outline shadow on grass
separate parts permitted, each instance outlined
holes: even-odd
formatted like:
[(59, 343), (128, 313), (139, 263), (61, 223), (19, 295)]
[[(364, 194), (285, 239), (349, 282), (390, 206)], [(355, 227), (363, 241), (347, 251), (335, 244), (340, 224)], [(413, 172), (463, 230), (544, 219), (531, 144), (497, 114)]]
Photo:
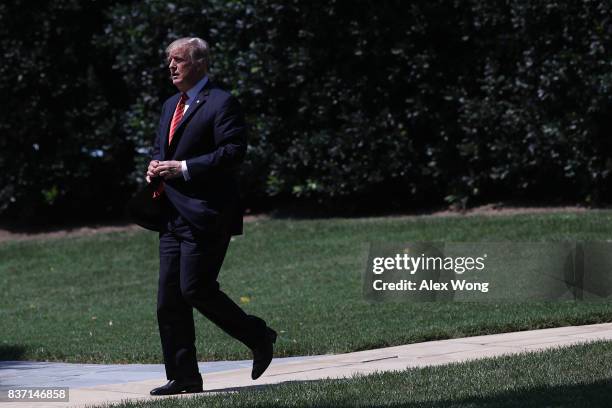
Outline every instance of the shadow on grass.
[[(541, 212), (569, 209), (584, 208), (578, 203), (566, 200), (550, 201), (519, 199), (489, 202), (474, 202), (469, 206), (459, 203), (451, 204), (418, 200), (412, 194), (402, 195), (403, 187), (397, 191), (384, 189), (364, 195), (356, 195), (344, 197), (336, 197), (332, 200), (319, 200), (312, 198), (288, 199), (275, 201), (275, 206), (263, 209), (259, 212), (269, 215), (272, 219), (291, 219), (302, 220), (334, 218), (338, 217), (345, 218), (383, 217), (392, 216), (423, 216), (434, 215), (439, 213), (456, 214), (502, 213)], [(611, 207), (596, 207), (605, 210)]]
[(21, 360), (25, 352), (25, 347), (17, 345), (0, 345), (0, 361), (15, 360)]
[(58, 222), (48, 222), (28, 223), (4, 220), (0, 221), (0, 230), (5, 230), (11, 233), (31, 235), (40, 234), (49, 234), (63, 232), (63, 233), (76, 231), (85, 228), (91, 229), (106, 228), (126, 228), (133, 225), (128, 219), (118, 219), (117, 220), (99, 221), (92, 221), (88, 222), (84, 221)]
[(406, 406), (419, 406), (431, 408), (439, 408), (452, 406), (465, 407), (469, 406), (506, 408), (513, 407), (543, 407), (547, 406), (562, 407), (609, 407), (612, 393), (612, 379), (586, 384), (528, 388), (517, 391), (502, 393), (487, 397), (477, 397), (460, 400), (447, 400), (429, 404), (410, 404)]
[[(608, 379), (591, 383), (559, 386), (547, 386), (528, 388), (481, 397), (455, 398), (441, 399), (437, 401), (424, 401), (420, 400), (423, 396), (416, 397), (421, 401), (414, 401), (413, 394), (406, 390), (405, 401), (388, 401), (383, 392), (380, 398), (364, 395), (362, 400), (357, 405), (372, 407), (442, 408), (455, 407), (488, 407), (492, 408), (543, 407), (610, 407), (610, 395), (612, 395), (612, 379)], [(328, 398), (322, 396), (313, 401), (300, 401), (299, 396), (294, 400), (288, 397), (286, 390), (279, 390), (280, 399), (275, 396), (276, 388), (299, 383), (299, 381), (288, 381), (279, 384), (271, 385), (259, 385), (244, 387), (234, 387), (211, 390), (205, 393), (257, 391), (267, 392), (267, 396), (258, 401), (262, 406), (279, 408), (294, 404), (303, 407), (328, 407), (345, 408), (354, 407), (359, 399), (354, 392), (345, 394), (344, 399), (340, 389), (333, 390), (334, 397)], [(321, 394), (326, 394), (325, 390), (321, 390)]]

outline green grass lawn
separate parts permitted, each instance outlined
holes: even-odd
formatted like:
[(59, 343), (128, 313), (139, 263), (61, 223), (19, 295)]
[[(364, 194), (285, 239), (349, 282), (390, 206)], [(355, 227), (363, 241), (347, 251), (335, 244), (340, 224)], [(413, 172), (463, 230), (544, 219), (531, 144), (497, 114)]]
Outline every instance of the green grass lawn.
[(129, 402), (104, 406), (116, 408), (149, 408), (244, 407), (406, 407), (410, 408), (487, 407), (609, 407), (612, 393), (612, 342), (598, 342), (589, 344), (534, 353), (528, 353), (432, 367), (410, 369), (399, 372), (382, 373), (342, 380), (324, 380), (304, 382), (290, 382), (271, 386), (246, 388), (237, 393), (227, 393), (181, 398), (160, 399), (143, 402)]
[[(429, 340), (508, 331), (612, 321), (612, 307), (606, 303), (543, 302), (539, 303), (418, 303), (368, 303), (362, 297), (361, 274), (365, 266), (368, 241), (517, 241), (604, 240), (612, 237), (612, 211), (486, 217), (325, 219), (321, 220), (269, 220), (246, 223), (244, 236), (233, 240), (220, 276), (221, 287), (234, 299), (242, 302), (247, 312), (264, 317), (280, 334), (276, 349), (278, 356), (336, 353)], [(142, 232), (114, 233), (75, 238), (5, 243), (0, 246), (0, 359), (56, 360), (74, 362), (162, 362), (155, 308), (158, 262), (156, 233)], [(197, 346), (200, 361), (251, 358), (250, 351), (196, 314)]]

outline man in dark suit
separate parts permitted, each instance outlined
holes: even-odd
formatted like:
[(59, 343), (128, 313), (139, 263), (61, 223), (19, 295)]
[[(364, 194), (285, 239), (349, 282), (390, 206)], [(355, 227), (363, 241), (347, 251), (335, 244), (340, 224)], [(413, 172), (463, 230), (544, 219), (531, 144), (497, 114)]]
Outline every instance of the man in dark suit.
[(209, 52), (208, 44), (200, 38), (183, 38), (173, 42), (166, 50), (171, 79), (180, 92), (169, 98), (163, 105), (152, 156), (147, 172), (147, 181), (157, 186), (153, 196), (161, 206), (162, 219), (160, 229), (160, 268), (157, 313), (164, 360), (168, 383), (151, 391), (152, 396), (202, 391), (202, 379), (197, 366), (193, 312), (195, 308), (227, 333), (243, 343), (253, 351), (252, 379), (258, 378), (271, 363), (276, 333), (262, 319), (247, 314), (220, 289), (217, 279), (231, 236), (242, 233), (242, 210), (240, 205), (236, 171), (246, 152), (246, 128), (240, 104), (231, 94), (218, 87), (208, 78)]

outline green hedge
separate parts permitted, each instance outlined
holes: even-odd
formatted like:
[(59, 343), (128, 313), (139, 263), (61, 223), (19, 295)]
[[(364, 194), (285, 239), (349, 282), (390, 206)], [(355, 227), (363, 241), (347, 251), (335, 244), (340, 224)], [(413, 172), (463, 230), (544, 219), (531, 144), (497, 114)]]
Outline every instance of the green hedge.
[(86, 3), (54, 1), (26, 16), (17, 6), (0, 5), (2, 42), (5, 58), (0, 84), (4, 94), (0, 165), (11, 170), (0, 173), (0, 197), (4, 214), (27, 214), (48, 209), (73, 215), (75, 205), (111, 212), (121, 210), (125, 197), (141, 182), (161, 102), (174, 92), (168, 80), (162, 48), (178, 36), (197, 35), (210, 41), (213, 52), (212, 75), (240, 98), (251, 125), (249, 154), (243, 177), (247, 203), (277, 203), (286, 198), (308, 198), (328, 204), (353, 203), (369, 207), (376, 200), (401, 208), (451, 203), (466, 206), (494, 200), (525, 199), (547, 202), (569, 201), (593, 204), (611, 202), (611, 127), (612, 44), (611, 3), (607, 1), (520, 2), (480, 0), (464, 1), (312, 1), (146, 1)]

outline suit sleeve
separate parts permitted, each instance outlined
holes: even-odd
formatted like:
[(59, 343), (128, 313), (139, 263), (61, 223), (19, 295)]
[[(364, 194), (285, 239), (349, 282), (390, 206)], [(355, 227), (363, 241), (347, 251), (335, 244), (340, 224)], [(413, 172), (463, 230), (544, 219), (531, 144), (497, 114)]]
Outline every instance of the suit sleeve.
[(191, 181), (205, 175), (212, 170), (222, 170), (235, 167), (243, 161), (246, 151), (246, 133), (247, 131), (241, 106), (235, 97), (230, 96), (222, 105), (215, 116), (214, 125), (214, 136), (216, 147), (215, 151), (189, 159), (186, 162)]

